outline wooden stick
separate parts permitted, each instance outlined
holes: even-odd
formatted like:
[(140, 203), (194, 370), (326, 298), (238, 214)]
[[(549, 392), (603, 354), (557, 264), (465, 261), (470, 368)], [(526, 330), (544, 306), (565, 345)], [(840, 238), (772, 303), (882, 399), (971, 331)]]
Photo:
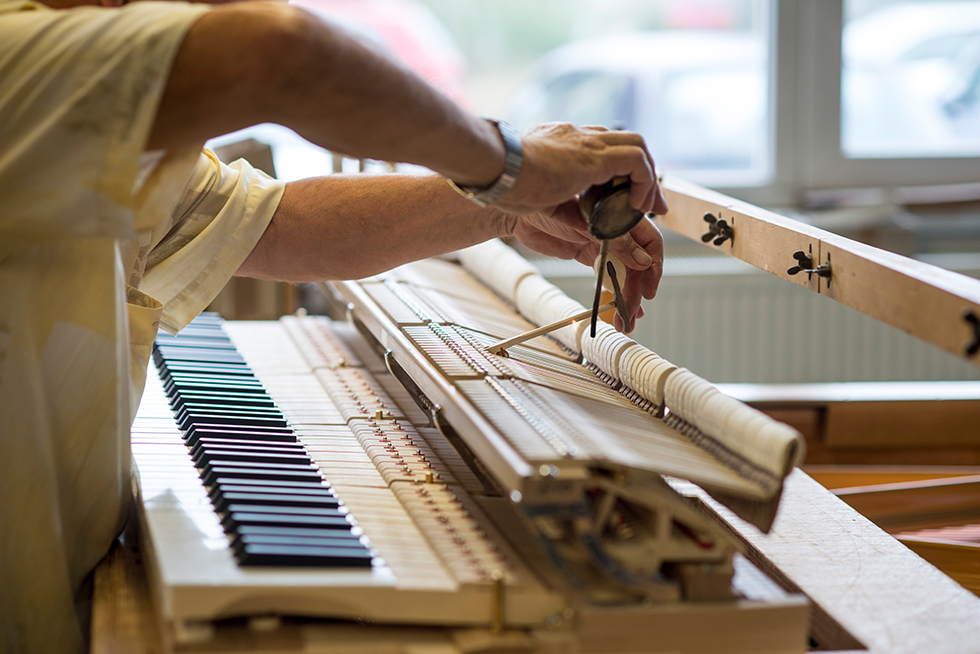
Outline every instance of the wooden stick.
[[(593, 313), (593, 309), (589, 309), (580, 313), (549, 324), (505, 340), (499, 342), (489, 347), (489, 353), (501, 355), (507, 348), (524, 342), (531, 339), (551, 332), (576, 322), (590, 317)], [(615, 302), (610, 302), (598, 307), (597, 314), (615, 308)]]
[[(700, 241), (707, 228), (704, 217), (709, 214), (734, 226), (734, 237), (717, 246), (707, 245), (873, 317), (980, 366), (980, 280), (850, 240), (675, 178), (665, 178), (661, 186), (672, 210), (658, 219), (659, 225)], [(829, 264), (830, 277), (823, 277), (815, 272), (798, 271), (794, 255), (797, 250), (805, 254), (815, 267)], [(818, 333), (814, 338), (833, 338)]]

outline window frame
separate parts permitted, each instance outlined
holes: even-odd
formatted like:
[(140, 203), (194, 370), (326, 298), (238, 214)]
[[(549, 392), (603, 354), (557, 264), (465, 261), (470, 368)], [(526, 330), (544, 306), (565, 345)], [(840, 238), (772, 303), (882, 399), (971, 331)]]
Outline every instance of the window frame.
[(773, 206), (800, 206), (810, 192), (840, 189), (869, 188), (894, 189), (899, 187), (946, 186), (980, 183), (980, 156), (933, 157), (853, 158), (845, 156), (841, 146), (841, 84), (843, 0), (769, 0), (769, 12), (770, 178), (767, 184), (754, 187), (716, 187), (727, 193), (752, 203)]

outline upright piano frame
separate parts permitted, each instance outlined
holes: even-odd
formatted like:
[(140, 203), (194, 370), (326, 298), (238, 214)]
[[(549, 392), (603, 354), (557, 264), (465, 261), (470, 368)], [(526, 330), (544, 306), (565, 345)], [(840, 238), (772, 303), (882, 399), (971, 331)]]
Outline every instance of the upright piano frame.
[[(787, 478), (780, 512), (770, 534), (762, 534), (688, 482), (675, 482), (676, 489), (702, 501), (741, 542), (748, 558), (788, 590), (804, 593), (814, 602), (811, 635), (822, 651), (900, 653), (980, 652), (980, 600), (797, 470)], [(980, 365), (980, 281), (863, 245), (682, 181), (667, 178), (663, 185), (671, 210), (660, 224), (860, 311)], [(260, 623), (227, 627), (214, 642), (193, 651), (225, 650), (230, 646), (293, 652), (334, 651), (454, 652), (504, 651), (531, 652), (530, 643), (518, 633), (466, 633), (449, 630), (350, 626), (320, 623), (273, 624)], [(96, 571), (92, 637), (92, 652), (160, 651), (142, 569), (129, 547), (117, 546)]]

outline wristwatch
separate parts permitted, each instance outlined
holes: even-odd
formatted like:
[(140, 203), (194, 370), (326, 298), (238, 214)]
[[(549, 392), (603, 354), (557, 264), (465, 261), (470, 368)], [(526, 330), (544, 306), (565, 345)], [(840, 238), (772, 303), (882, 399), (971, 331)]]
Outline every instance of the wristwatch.
[(504, 170), (498, 178), (488, 186), (477, 187), (460, 185), (449, 179), (449, 184), (458, 192), (469, 200), (483, 207), (492, 204), (515, 185), (523, 160), (521, 139), (519, 133), (510, 125), (501, 121), (487, 119), (488, 122), (495, 126), (499, 132), (505, 144), (505, 155)]

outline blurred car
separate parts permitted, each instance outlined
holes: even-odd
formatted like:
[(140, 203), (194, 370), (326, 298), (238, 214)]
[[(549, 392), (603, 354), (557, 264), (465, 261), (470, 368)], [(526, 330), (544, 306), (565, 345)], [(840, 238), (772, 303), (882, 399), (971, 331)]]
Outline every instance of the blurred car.
[(466, 67), (466, 60), (447, 29), (427, 7), (416, 0), (290, 0), (290, 4), (306, 9), (340, 25), (378, 47), (392, 58), (399, 61), (442, 90), (455, 100), (465, 102), (463, 78)]
[(980, 149), (980, 1), (954, 2), (907, 2), (881, 8), (845, 24), (842, 37), (842, 142), (845, 152), (859, 156), (892, 156), (960, 154), (976, 154)]
[[(546, 55), (508, 105), (504, 117), (523, 129), (539, 122), (555, 120), (633, 130), (644, 135), (660, 167), (709, 186), (726, 187), (763, 183), (770, 173), (768, 46), (764, 39), (746, 32), (673, 30), (609, 36), (566, 44)], [(845, 154), (856, 157), (929, 156), (980, 153), (980, 1), (908, 3), (877, 10), (846, 24), (843, 33), (841, 141)]]
[[(466, 64), (465, 58), (446, 28), (427, 7), (417, 0), (291, 0), (290, 4), (301, 7), (343, 27), (415, 72), (458, 102), (466, 104), (463, 80)], [(273, 124), (261, 124), (213, 139), (206, 144), (211, 148), (221, 148), (250, 138), (271, 146), (277, 178), (287, 181), (334, 172), (334, 161), (325, 150), (310, 143), (288, 128)], [(412, 172), (412, 167), (402, 166), (401, 170)]]
[(677, 172), (694, 181), (719, 186), (747, 183), (766, 175), (768, 155), (767, 120), (767, 44), (747, 34), (704, 31), (665, 31), (627, 34), (573, 42), (551, 52), (538, 63), (530, 81), (510, 101), (504, 113), (508, 120), (523, 129), (537, 123), (554, 120), (636, 131), (644, 135), (660, 167)]

